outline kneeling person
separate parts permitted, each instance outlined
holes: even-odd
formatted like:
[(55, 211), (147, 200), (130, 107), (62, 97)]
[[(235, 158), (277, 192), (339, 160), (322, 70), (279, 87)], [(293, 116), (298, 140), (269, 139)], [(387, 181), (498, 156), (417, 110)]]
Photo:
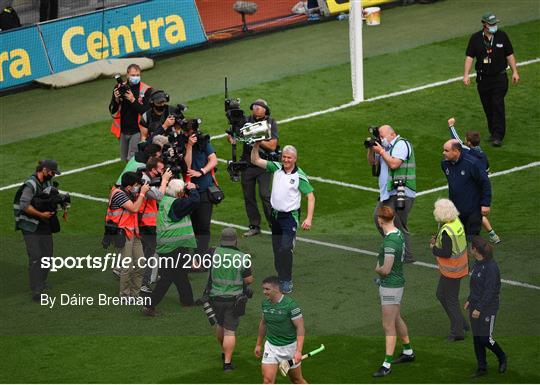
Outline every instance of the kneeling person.
[(244, 262), (246, 255), (237, 248), (237, 238), (236, 231), (232, 228), (226, 228), (221, 232), (220, 246), (210, 251), (213, 259), (219, 256), (220, 264), (214, 263), (209, 274), (209, 298), (217, 319), (217, 327), (216, 332), (218, 341), (222, 350), (223, 371), (233, 371), (232, 356), (236, 342), (236, 330), (239, 325), (239, 317), (245, 314), (245, 307), (248, 297), (245, 292), (245, 287), (253, 282), (252, 270), (243, 263), (238, 267), (234, 267), (233, 260), (239, 258)]
[[(288, 375), (293, 383), (307, 383), (302, 375), (301, 368), (302, 352), (305, 333), (303, 316), (299, 307), (293, 299), (280, 293), (280, 282), (277, 276), (264, 278), (262, 285), (264, 294), (266, 298), (262, 304), (262, 318), (259, 325), (258, 336), (254, 353), (258, 357), (262, 357), (262, 374), (264, 383), (275, 383), (279, 362), (292, 359), (296, 365), (291, 365)], [(262, 342), (266, 335), (266, 340), (263, 353), (262, 349)]]

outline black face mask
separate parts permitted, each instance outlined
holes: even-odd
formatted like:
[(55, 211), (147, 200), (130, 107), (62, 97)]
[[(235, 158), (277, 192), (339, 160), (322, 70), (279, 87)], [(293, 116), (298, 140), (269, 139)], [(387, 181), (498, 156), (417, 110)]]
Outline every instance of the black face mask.
[(55, 175), (51, 175), (47, 174), (44, 176), (44, 181), (50, 181), (54, 176)]
[(167, 106), (165, 105), (161, 106), (154, 106), (155, 111), (159, 113), (161, 113), (165, 110)]

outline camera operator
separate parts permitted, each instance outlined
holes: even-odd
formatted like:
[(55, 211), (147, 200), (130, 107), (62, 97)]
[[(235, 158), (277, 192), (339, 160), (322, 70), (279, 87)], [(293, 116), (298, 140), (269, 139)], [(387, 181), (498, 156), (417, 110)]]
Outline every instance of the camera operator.
[(15, 196), (13, 204), (15, 219), (15, 229), (23, 231), (22, 232), (29, 260), (29, 268), (28, 266), (30, 289), (32, 292), (32, 300), (39, 301), (42, 293), (47, 286), (47, 278), (49, 270), (41, 267), (42, 258), (51, 258), (53, 255), (53, 241), (51, 225), (52, 221), (56, 220), (57, 224), (56, 212), (50, 211), (39, 211), (31, 203), (34, 197), (40, 194), (47, 188), (52, 186), (51, 179), (56, 175), (61, 174), (58, 168), (57, 162), (53, 160), (40, 160), (37, 166), (35, 173), (30, 176), (18, 190)]
[(281, 156), (282, 162), (269, 161), (261, 159), (259, 155), (260, 142), (256, 142), (251, 152), (251, 161), (254, 165), (267, 170), (273, 174), (273, 178), (271, 198), (272, 212), (272, 244), (274, 256), (274, 265), (279, 277), (281, 291), (285, 294), (290, 294), (293, 290), (292, 271), (293, 253), (296, 237), (296, 233), (299, 226), (301, 201), (301, 194), (307, 195), (307, 216), (300, 226), (304, 230), (311, 230), (315, 203), (314, 190), (303, 170), (297, 166), (297, 149), (290, 145), (285, 146)]
[(214, 261), (219, 257), (220, 264), (214, 263), (209, 272), (208, 284), (204, 294), (208, 297), (217, 319), (216, 335), (222, 352), (223, 371), (233, 371), (232, 356), (236, 342), (236, 330), (239, 325), (239, 317), (245, 314), (247, 299), (252, 297), (253, 293), (247, 286), (253, 282), (252, 270), (243, 263), (236, 268), (232, 262), (235, 258), (244, 261), (247, 254), (242, 253), (237, 247), (237, 237), (236, 230), (232, 228), (224, 228), (221, 233), (220, 246), (208, 251)]
[(142, 245), (140, 238), (138, 218), (138, 213), (144, 201), (146, 194), (150, 187), (147, 183), (143, 184), (139, 176), (134, 172), (128, 172), (122, 175), (120, 188), (113, 186), (110, 194), (106, 217), (105, 218), (106, 223), (109, 227), (114, 226), (118, 229), (121, 240), (121, 243), (116, 246), (121, 246), (121, 254), (122, 258), (131, 258), (131, 263), (129, 267), (120, 269), (120, 296), (137, 297), (142, 283), (142, 277), (143, 273), (141, 268), (144, 257)]
[[(247, 162), (248, 167), (241, 172), (241, 181), (244, 199), (245, 207), (249, 222), (249, 230), (242, 235), (248, 237), (260, 234), (261, 217), (256, 200), (256, 185), (259, 184), (259, 195), (262, 202), (264, 214), (269, 224), (272, 223), (271, 215), (272, 211), (270, 200), (271, 193), (270, 191), (272, 175), (269, 171), (260, 168), (251, 163), (251, 155), (252, 145), (244, 143), (241, 161)], [(272, 158), (272, 153), (278, 149), (278, 127), (277, 123), (270, 115), (270, 110), (268, 105), (264, 99), (258, 99), (249, 106), (253, 114), (247, 118), (247, 123), (251, 123), (266, 120), (271, 128), (271, 139), (261, 142), (259, 154), (262, 159), (269, 160), (280, 160)], [(234, 143), (235, 139), (229, 135), (228, 139), (230, 143)]]
[[(169, 181), (172, 177), (172, 172), (169, 170), (165, 170), (165, 166), (161, 158), (153, 157), (148, 160), (146, 165), (146, 169), (142, 171), (142, 178), (143, 183), (147, 183), (151, 186), (145, 197), (144, 201), (139, 211), (139, 227), (144, 255), (147, 261), (154, 256), (156, 248), (156, 223), (158, 211), (158, 204), (164, 196)], [(151, 281), (152, 268), (147, 266), (144, 272), (141, 289), (145, 293), (152, 293), (150, 285)], [(155, 185), (159, 182), (159, 186)]]
[(208, 135), (202, 135), (198, 130), (198, 120), (194, 119), (189, 119), (182, 124), (183, 135), (183, 139), (186, 143), (185, 161), (187, 166), (187, 175), (196, 186), (200, 196), (200, 203), (196, 209), (191, 213), (191, 219), (197, 242), (197, 252), (202, 255), (206, 253), (209, 247), (210, 235), (210, 227), (213, 205), (210, 196), (209, 188), (214, 185), (213, 171), (217, 165), (218, 161), (213, 147), (210, 143), (210, 139)]
[(137, 145), (140, 141), (141, 135), (139, 123), (141, 114), (149, 109), (149, 99), (152, 89), (148, 84), (141, 82), (141, 68), (136, 64), (130, 64), (127, 68), (127, 82), (123, 83), (119, 83), (115, 86), (109, 107), (109, 111), (113, 117), (113, 122), (111, 126), (111, 132), (120, 140), (120, 156), (123, 161), (127, 161), (137, 150)]
[(160, 202), (157, 223), (157, 251), (161, 261), (171, 260), (166, 265), (160, 266), (160, 278), (151, 296), (151, 306), (141, 308), (145, 315), (153, 316), (157, 314), (155, 308), (164, 297), (173, 282), (176, 286), (182, 306), (194, 306), (193, 294), (190, 282), (187, 275), (188, 271), (184, 267), (184, 259), (190, 248), (196, 248), (196, 241), (189, 215), (198, 206), (200, 198), (195, 185), (191, 183), (186, 184), (180, 179), (171, 179), (167, 187), (165, 195)]
[(141, 141), (144, 142), (150, 139), (159, 132), (164, 132), (174, 125), (175, 120), (173, 115), (171, 115), (170, 107), (167, 103), (169, 102), (169, 95), (162, 90), (156, 90), (151, 93), (149, 101), (151, 108), (142, 114), (140, 121)]
[(146, 164), (150, 158), (155, 157), (161, 157), (162, 153), (162, 147), (169, 142), (168, 141), (167, 137), (162, 136), (158, 135), (153, 138), (151, 144), (144, 145), (144, 150), (135, 152), (135, 154), (131, 157), (129, 161), (125, 166), (122, 172), (116, 181), (116, 185), (119, 186), (121, 183), (121, 179), (124, 173), (129, 172), (135, 172), (140, 169), (145, 168)]
[(382, 237), (384, 237), (384, 233), (378, 222), (376, 213), (378, 209), (384, 206), (391, 207), (395, 213), (394, 221), (396, 226), (404, 235), (406, 248), (404, 263), (414, 262), (407, 223), (409, 214), (413, 205), (416, 193), (416, 182), (415, 155), (411, 143), (397, 134), (391, 126), (383, 124), (378, 130), (380, 143), (376, 140), (368, 149), (368, 162), (372, 165), (380, 165), (380, 172), (378, 176), (380, 192), (379, 201), (374, 212), (374, 222)]

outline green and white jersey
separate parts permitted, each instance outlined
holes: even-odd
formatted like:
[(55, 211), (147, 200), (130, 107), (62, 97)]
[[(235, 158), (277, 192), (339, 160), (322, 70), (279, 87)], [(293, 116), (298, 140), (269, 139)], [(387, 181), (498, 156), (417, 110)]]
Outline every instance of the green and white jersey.
[(267, 170), (273, 173), (273, 180), (271, 196), (271, 205), (273, 209), (282, 212), (288, 212), (299, 209), (301, 205), (301, 194), (307, 194), (314, 191), (314, 190), (310, 183), (306, 174), (299, 167), (295, 167), (289, 174), (284, 171), (281, 162), (267, 161)]
[(283, 295), (280, 301), (276, 303), (271, 302), (269, 299), (265, 299), (262, 303), (262, 313), (266, 326), (266, 337), (268, 342), (276, 346), (283, 346), (288, 345), (296, 341), (297, 336), (295, 327), (292, 321), (302, 317), (301, 309), (299, 307), (293, 299), (287, 296)]
[(405, 281), (403, 271), (403, 263), (405, 252), (405, 244), (403, 236), (400, 230), (396, 228), (396, 230), (385, 235), (384, 239), (379, 252), (378, 258), (379, 266), (383, 266), (385, 257), (385, 255), (394, 256), (394, 262), (390, 272), (387, 276), (381, 279), (381, 286), (384, 287), (395, 288), (404, 287)]

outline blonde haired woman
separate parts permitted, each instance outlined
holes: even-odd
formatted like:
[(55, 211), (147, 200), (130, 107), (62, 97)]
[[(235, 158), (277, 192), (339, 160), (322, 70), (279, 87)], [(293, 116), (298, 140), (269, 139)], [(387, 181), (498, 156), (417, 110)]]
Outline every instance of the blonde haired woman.
[(459, 213), (453, 202), (448, 199), (439, 199), (435, 203), (433, 212), (435, 219), (439, 224), (439, 229), (437, 235), (432, 238), (430, 245), (432, 252), (437, 258), (440, 273), (440, 277), (436, 294), (437, 298), (441, 303), (450, 320), (450, 333), (446, 340), (449, 342), (459, 341), (464, 339), (464, 332), (469, 329), (466, 321), (461, 311), (459, 300), (460, 282), (462, 277), (468, 275), (468, 267), (467, 244), (465, 230), (459, 218)]

